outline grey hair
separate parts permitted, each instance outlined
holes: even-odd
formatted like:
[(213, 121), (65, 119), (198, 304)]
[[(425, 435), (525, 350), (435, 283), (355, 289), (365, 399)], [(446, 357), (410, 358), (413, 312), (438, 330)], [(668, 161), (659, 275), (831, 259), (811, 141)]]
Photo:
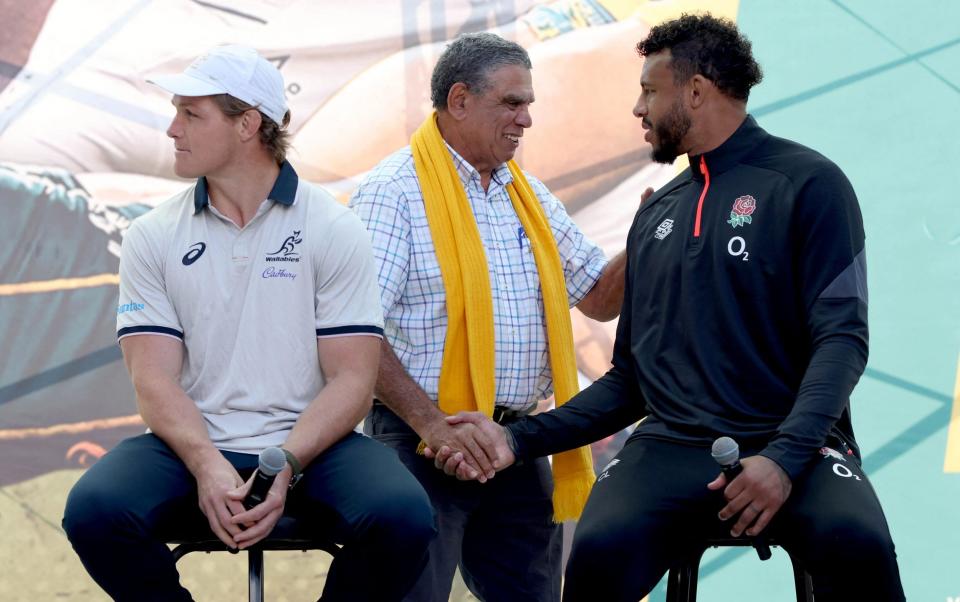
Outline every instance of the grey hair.
[(502, 66), (517, 65), (530, 69), (532, 65), (527, 51), (518, 44), (491, 33), (481, 32), (460, 35), (444, 50), (433, 71), (431, 79), (431, 98), (433, 106), (438, 110), (446, 110), (448, 94), (453, 85), (459, 82), (464, 84), (472, 94), (483, 94), (489, 87), (489, 73)]

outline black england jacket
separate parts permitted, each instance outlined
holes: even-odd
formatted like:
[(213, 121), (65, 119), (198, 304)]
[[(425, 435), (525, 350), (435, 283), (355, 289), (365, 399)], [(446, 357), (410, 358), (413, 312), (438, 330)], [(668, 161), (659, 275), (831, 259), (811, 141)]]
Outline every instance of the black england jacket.
[(862, 217), (855, 193), (841, 170), (822, 155), (797, 143), (769, 135), (749, 115), (735, 133), (717, 149), (689, 159), (691, 166), (640, 206), (628, 236), (626, 289), (610, 371), (558, 410), (510, 424), (520, 457), (545, 455), (596, 440), (646, 416), (633, 435), (706, 445), (723, 434), (737, 439), (742, 449), (772, 458), (795, 480), (831, 436), (858, 455), (849, 416), (849, 396), (866, 365), (868, 350), (866, 271)]

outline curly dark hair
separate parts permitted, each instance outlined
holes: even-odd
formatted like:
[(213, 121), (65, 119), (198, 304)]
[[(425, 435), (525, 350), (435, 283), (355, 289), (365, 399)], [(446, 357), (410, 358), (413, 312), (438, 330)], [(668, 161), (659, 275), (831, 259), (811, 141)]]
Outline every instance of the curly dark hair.
[(653, 27), (648, 36), (637, 45), (637, 52), (644, 57), (667, 50), (671, 53), (671, 64), (677, 84), (685, 83), (697, 73), (711, 81), (726, 95), (746, 102), (751, 88), (762, 80), (762, 70), (753, 57), (751, 43), (737, 28), (733, 22), (707, 14), (699, 15), (684, 14), (679, 18)]

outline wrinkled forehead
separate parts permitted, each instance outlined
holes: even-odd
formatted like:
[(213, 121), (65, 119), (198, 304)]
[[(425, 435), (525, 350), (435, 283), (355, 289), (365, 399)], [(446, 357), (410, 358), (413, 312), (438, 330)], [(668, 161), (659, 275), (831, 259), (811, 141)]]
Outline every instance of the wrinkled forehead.
[(534, 94), (531, 71), (522, 65), (502, 65), (489, 70), (486, 75), (488, 87), (487, 94), (497, 98), (522, 103), (532, 103), (534, 99)]
[(213, 99), (209, 96), (188, 96), (174, 95), (171, 99), (171, 103), (174, 107), (181, 108), (201, 108), (208, 104), (213, 104)]

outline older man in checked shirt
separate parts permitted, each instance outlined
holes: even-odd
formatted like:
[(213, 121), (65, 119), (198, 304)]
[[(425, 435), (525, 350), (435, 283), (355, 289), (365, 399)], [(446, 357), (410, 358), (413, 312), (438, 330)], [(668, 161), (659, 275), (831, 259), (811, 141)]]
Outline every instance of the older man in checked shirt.
[[(473, 424), (449, 425), (437, 403), (447, 328), (447, 297), (411, 146), (391, 154), (372, 170), (351, 199), (351, 207), (360, 215), (372, 237), (385, 315), (385, 335), (373, 409), (366, 422), (367, 433), (392, 447), (429, 493), (435, 509), (440, 533), (430, 551), (430, 561), (407, 600), (446, 602), (458, 564), (467, 586), (482, 600), (559, 600), (561, 543), (559, 526), (553, 522), (552, 479), (546, 458), (494, 473), (494, 459), (483, 451), (491, 443)], [(439, 129), (476, 222), (488, 266), (494, 324), (495, 420), (502, 423), (526, 414), (552, 392), (541, 282), (528, 237), (506, 191), (513, 178), (508, 167), (525, 129), (533, 125), (528, 108), (534, 99), (528, 55), (520, 46), (491, 34), (472, 34), (459, 37), (443, 52), (433, 73), (431, 91)], [(545, 213), (559, 253), (568, 302), (596, 320), (610, 320), (618, 315), (623, 293), (623, 254), (610, 261), (574, 224), (560, 203), (538, 179), (525, 175)], [(421, 441), (434, 450), (445, 446), (458, 451), (480, 482), (461, 482), (445, 476), (416, 451)], [(475, 302), (466, 290), (465, 303)]]

